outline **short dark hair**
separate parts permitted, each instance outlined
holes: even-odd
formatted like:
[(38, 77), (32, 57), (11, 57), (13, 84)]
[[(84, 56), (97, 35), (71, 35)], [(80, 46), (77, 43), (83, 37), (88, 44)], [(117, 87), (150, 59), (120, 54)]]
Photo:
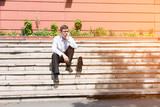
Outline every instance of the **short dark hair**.
[(63, 29), (68, 29), (68, 26), (66, 25), (62, 25), (60, 28), (61, 33)]

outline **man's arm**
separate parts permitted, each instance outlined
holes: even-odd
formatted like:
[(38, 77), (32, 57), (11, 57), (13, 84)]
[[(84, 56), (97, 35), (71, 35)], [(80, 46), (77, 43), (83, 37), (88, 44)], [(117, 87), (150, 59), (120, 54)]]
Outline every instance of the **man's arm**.
[(57, 42), (58, 42), (55, 38), (53, 41), (52, 48), (52, 52), (53, 52), (59, 55), (60, 57), (61, 55), (64, 59), (64, 60), (66, 63), (69, 62), (69, 58), (63, 53), (57, 49)]
[(57, 46), (58, 38), (56, 36), (53, 40), (52, 48), (52, 52), (58, 54), (60, 56), (62, 56), (63, 53), (59, 50), (58, 50)]
[(64, 60), (64, 62), (67, 62), (65, 63), (69, 62), (69, 60), (68, 56), (67, 56), (64, 54), (62, 54), (62, 56)]
[(78, 46), (77, 45), (72, 37), (69, 37), (68, 42), (69, 42), (71, 47), (73, 48), (77, 48)]

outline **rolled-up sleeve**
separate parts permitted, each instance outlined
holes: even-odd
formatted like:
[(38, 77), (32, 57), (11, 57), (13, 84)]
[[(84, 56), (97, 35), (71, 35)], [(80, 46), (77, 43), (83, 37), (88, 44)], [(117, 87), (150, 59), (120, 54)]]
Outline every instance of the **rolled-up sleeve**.
[(69, 37), (68, 41), (70, 46), (73, 48), (77, 48), (78, 47), (73, 38), (71, 37)]

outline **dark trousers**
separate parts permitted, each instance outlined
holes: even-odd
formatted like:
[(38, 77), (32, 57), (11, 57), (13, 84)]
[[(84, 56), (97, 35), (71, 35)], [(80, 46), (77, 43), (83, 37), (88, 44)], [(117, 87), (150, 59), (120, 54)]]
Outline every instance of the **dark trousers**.
[[(59, 54), (53, 53), (52, 56), (52, 70), (53, 74), (59, 74), (59, 63), (64, 63), (64, 61), (63, 57), (58, 55)], [(74, 51), (74, 47), (73, 49), (70, 45), (65, 52), (66, 53), (64, 53), (67, 57), (68, 55), (69, 61), (70, 62), (66, 63), (66, 67), (70, 67), (71, 66), (71, 62), (73, 58)]]

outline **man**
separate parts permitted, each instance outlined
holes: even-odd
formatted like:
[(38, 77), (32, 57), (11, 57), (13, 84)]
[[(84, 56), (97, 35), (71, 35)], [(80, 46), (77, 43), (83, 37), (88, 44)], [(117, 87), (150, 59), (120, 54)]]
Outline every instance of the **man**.
[(77, 47), (77, 45), (72, 37), (69, 36), (69, 30), (68, 26), (64, 25), (63, 24), (60, 28), (61, 35), (57, 36), (53, 39), (52, 50), (53, 54), (52, 55), (52, 69), (54, 76), (54, 81), (58, 82), (59, 81), (58, 77), (59, 73), (59, 69), (58, 67), (60, 62), (65, 62), (66, 64), (66, 70), (70, 72), (72, 72), (73, 71), (71, 67), (71, 63), (73, 56), (75, 47), (76, 49)]

